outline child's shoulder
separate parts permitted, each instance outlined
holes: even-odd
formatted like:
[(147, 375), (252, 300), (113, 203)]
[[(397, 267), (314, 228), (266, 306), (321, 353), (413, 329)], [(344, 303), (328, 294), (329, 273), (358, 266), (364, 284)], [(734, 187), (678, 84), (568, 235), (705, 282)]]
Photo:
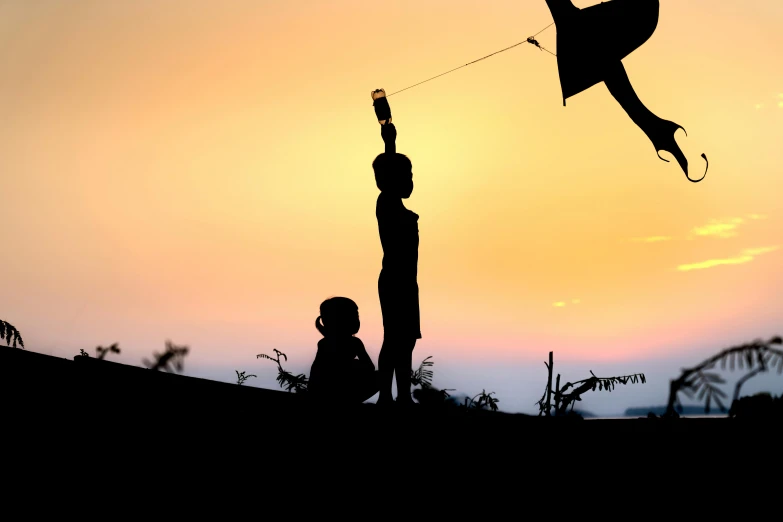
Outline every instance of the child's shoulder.
[(381, 192), (378, 197), (376, 203), (376, 213), (386, 215), (398, 212), (402, 206), (400, 199), (388, 194)]
[(378, 196), (376, 200), (378, 204), (391, 204), (400, 203), (400, 198), (391, 193), (387, 191), (381, 191)]
[(333, 346), (336, 340), (332, 337), (323, 337), (323, 338), (319, 340), (317, 345), (319, 349)]
[(363, 343), (358, 337), (352, 336), (350, 337), (341, 337), (337, 338), (325, 337), (319, 340), (317, 345), (319, 349), (324, 348), (330, 348), (336, 346), (363, 346)]
[(366, 350), (364, 345), (362, 341), (357, 337), (351, 337), (350, 351), (355, 354), (358, 354)]

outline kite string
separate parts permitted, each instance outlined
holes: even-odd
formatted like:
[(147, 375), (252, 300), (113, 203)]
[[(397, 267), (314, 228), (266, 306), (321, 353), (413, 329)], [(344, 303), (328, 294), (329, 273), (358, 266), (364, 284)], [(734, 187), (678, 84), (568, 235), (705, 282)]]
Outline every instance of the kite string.
[(543, 29), (541, 30), (537, 33), (533, 35), (533, 37), (538, 36), (538, 34), (542, 33), (543, 32), (553, 25), (554, 25), (554, 22), (553, 22), (547, 26)]
[(530, 43), (555, 56), (555, 54), (539, 45), (537, 41), (533, 40), (536, 36), (555, 24), (553, 22), (537, 33), (535, 35), (515, 44), (463, 65), (423, 81), (387, 95), (386, 96), (388, 97), (412, 88), (440, 77), (488, 58), (495, 55), (513, 48), (525, 43)]

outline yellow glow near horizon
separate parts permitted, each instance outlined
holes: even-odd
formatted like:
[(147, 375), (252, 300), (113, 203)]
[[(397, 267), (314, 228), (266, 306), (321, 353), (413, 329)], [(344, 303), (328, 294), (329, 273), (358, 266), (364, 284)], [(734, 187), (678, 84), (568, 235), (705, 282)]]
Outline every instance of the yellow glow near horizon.
[[(0, 3), (0, 105), (4, 123), (0, 131), (1, 222), (6, 249), (0, 261), (3, 284), (0, 317), (20, 328), (30, 349), (70, 356), (82, 348), (120, 342), (123, 360), (135, 362), (161, 348), (165, 339), (190, 346), (196, 364), (247, 361), (275, 346), (303, 365), (311, 363), (319, 335), (313, 325), (321, 300), (345, 294), (358, 302), (363, 323), (359, 335), (375, 359), (383, 336), (376, 284), (382, 255), (374, 212), (377, 193), (370, 164), (383, 148), (369, 93), (377, 87), (393, 92), (517, 42), (552, 22), (545, 2), (432, 0), (388, 3), (377, 9), (355, 0), (276, 2), (151, 1), (105, 2), (74, 0)], [(675, 162), (660, 161), (651, 145), (601, 83), (562, 104), (556, 58), (527, 44), (389, 98), (400, 150), (412, 159), (416, 190), (405, 204), (420, 215), (419, 279), (423, 336), (416, 353), (443, 359), (535, 358), (557, 348), (559, 358), (617, 360), (780, 333), (779, 295), (783, 280), (779, 252), (763, 255), (745, 246), (778, 244), (783, 224), (779, 196), (783, 187), (781, 66), (783, 9), (779, 0), (662, 2), (658, 28), (649, 41), (623, 61), (631, 81), (646, 107), (688, 129), (675, 135), (695, 172), (703, 168), (702, 151), (710, 158), (710, 170), (703, 183), (689, 183)], [(556, 49), (554, 26), (535, 37), (547, 49)], [(725, 264), (737, 265), (725, 270), (702, 270)], [(598, 0), (574, 2), (584, 8)]]

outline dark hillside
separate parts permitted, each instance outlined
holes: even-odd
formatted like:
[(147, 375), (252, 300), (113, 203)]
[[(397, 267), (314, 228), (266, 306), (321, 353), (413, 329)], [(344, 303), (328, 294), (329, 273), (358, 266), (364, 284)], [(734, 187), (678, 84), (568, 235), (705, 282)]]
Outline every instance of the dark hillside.
[(773, 425), (736, 419), (647, 419), (587, 420), (567, 418), (550, 418), (455, 408), (430, 409), (419, 405), (408, 411), (381, 411), (371, 403), (349, 410), (314, 410), (304, 395), (200, 379), (85, 357), (69, 360), (18, 349), (0, 348), (6, 432), (13, 435), (18, 448), (34, 449), (36, 455), (55, 449), (95, 462), (112, 455), (140, 452), (150, 459), (175, 462), (187, 455), (198, 460), (241, 458), (263, 454), (264, 463), (312, 463), (320, 459), (348, 459), (358, 465), (373, 452), (381, 452), (377, 458), (415, 457), (462, 466), (480, 466), (500, 469), (542, 459), (552, 464), (586, 461), (653, 459), (657, 462), (678, 461), (695, 452), (708, 454), (749, 443), (760, 436), (769, 436)]

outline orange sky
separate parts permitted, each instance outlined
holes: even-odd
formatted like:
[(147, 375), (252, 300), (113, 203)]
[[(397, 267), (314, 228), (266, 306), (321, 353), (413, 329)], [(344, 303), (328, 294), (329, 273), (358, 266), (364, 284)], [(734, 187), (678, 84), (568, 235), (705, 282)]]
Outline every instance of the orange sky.
[[(109, 2), (74, 0), (0, 3), (0, 168), (4, 254), (0, 259), (3, 287), (0, 316), (19, 328), (30, 350), (70, 357), (80, 349), (120, 342), (123, 362), (137, 364), (168, 339), (191, 346), (190, 365), (258, 369), (255, 354), (281, 348), (303, 369), (309, 368), (319, 336), (313, 325), (321, 300), (336, 294), (357, 300), (362, 320), (361, 338), (376, 361), (382, 335), (376, 284), (382, 255), (374, 213), (377, 192), (370, 164), (383, 147), (368, 93), (383, 86), (390, 93), (523, 40), (552, 22), (544, 1), (403, 1), (380, 4), (355, 1), (159, 1)], [(662, 357), (690, 349), (710, 350), (781, 332), (783, 225), (779, 199), (783, 182), (783, 70), (778, 66), (783, 49), (783, 5), (777, 0), (662, 2), (657, 33), (623, 62), (638, 95), (653, 112), (686, 128), (676, 135), (696, 174), (703, 166), (701, 151), (710, 158), (710, 172), (703, 183), (690, 184), (676, 165), (658, 160), (653, 147), (601, 84), (562, 103), (555, 58), (526, 44), (390, 98), (400, 151), (413, 160), (415, 189), (406, 205), (420, 215), (420, 284), (423, 336), (415, 352), (442, 361), (543, 361), (550, 349), (567, 361), (619, 361)], [(542, 45), (555, 51), (554, 26), (537, 37)]]

